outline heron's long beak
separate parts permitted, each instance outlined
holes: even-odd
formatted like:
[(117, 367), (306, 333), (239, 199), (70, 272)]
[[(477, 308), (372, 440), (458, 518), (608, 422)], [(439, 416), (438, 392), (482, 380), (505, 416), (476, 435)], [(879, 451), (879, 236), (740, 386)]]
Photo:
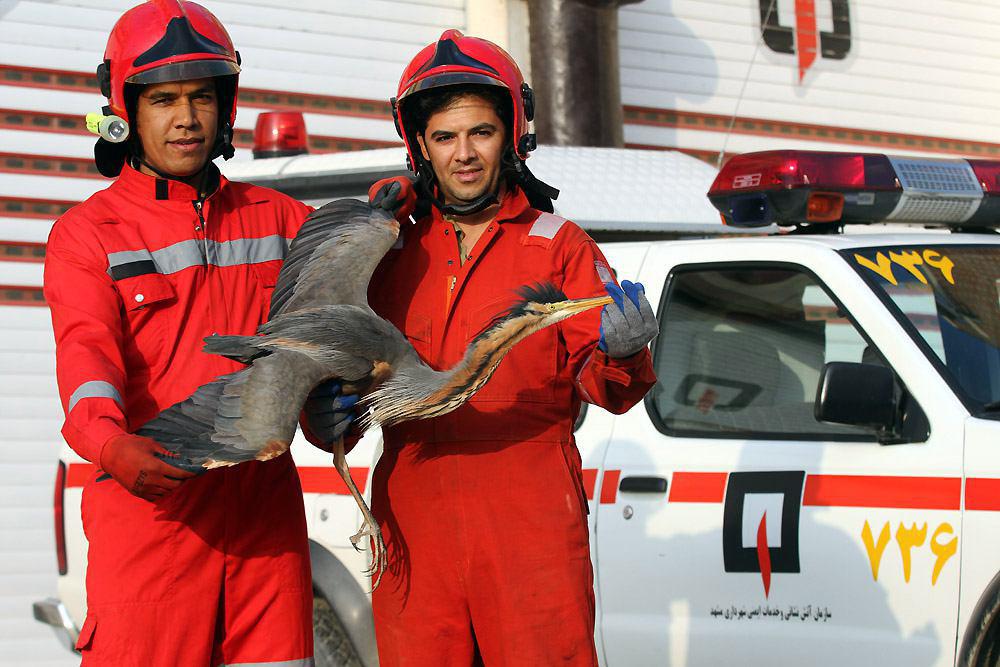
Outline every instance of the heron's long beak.
[(577, 299), (573, 299), (549, 304), (553, 312), (566, 311), (573, 314), (612, 303), (613, 299), (609, 296), (597, 297)]

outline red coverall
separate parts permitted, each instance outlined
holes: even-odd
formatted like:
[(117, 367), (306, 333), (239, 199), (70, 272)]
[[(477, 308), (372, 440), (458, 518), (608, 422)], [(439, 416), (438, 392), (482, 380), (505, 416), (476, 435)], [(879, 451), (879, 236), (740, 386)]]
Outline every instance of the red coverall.
[[(386, 429), (384, 451), (373, 477), (372, 504), (389, 548), (390, 568), (373, 597), (380, 665), (470, 665), (477, 650), (486, 665), (595, 665), (593, 575), (588, 544), (587, 507), (579, 454), (571, 431), (582, 398), (619, 414), (640, 400), (655, 381), (648, 350), (624, 360), (611, 359), (596, 348), (601, 309), (595, 309), (533, 334), (513, 348), (484, 388), (462, 408), (438, 418), (408, 422)], [(372, 280), (369, 296), (372, 307), (402, 330), (424, 360), (436, 369), (448, 368), (461, 358), (470, 340), (516, 299), (515, 288), (541, 281), (552, 282), (571, 298), (604, 295), (603, 281), (612, 279), (606, 262), (595, 242), (575, 224), (531, 208), (522, 192), (515, 189), (506, 195), (495, 221), (489, 224), (465, 264), (461, 266), (454, 228), (436, 209), (414, 226), (404, 226), (402, 247), (389, 253)]]
[[(53, 315), (60, 396), (67, 416), (62, 432), (70, 446), (84, 458), (98, 464), (103, 445), (111, 436), (132, 432), (163, 409), (189, 396), (199, 385), (238, 368), (239, 363), (201, 352), (202, 338), (213, 333), (250, 334), (266, 319), (270, 297), (288, 244), (310, 209), (281, 193), (220, 178), (219, 188), (196, 210), (197, 191), (181, 182), (149, 177), (126, 165), (116, 182), (59, 218), (48, 239), (44, 292)], [(88, 614), (78, 642), (84, 665), (209, 666), (238, 663), (312, 665), (312, 590), (301, 487), (291, 455), (205, 472), (154, 504), (133, 496), (100, 471), (85, 484), (82, 503), (83, 526), (89, 541), (87, 582)]]

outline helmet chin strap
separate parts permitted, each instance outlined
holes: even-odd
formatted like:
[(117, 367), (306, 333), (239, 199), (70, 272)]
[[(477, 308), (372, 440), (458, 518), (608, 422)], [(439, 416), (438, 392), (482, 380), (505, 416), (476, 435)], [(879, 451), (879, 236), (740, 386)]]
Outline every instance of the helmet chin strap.
[(451, 204), (445, 204), (436, 197), (431, 197), (431, 203), (441, 211), (444, 215), (455, 216), (469, 216), (480, 212), (490, 207), (499, 203), (497, 192), (484, 194), (469, 203), (459, 205)]
[(473, 215), (499, 203), (498, 193), (500, 184), (495, 191), (483, 194), (470, 202), (463, 204), (447, 204), (438, 197), (435, 186), (436, 177), (430, 164), (423, 159), (419, 157), (420, 163), (417, 175), (417, 186), (424, 198), (445, 215), (452, 216), (466, 216)]

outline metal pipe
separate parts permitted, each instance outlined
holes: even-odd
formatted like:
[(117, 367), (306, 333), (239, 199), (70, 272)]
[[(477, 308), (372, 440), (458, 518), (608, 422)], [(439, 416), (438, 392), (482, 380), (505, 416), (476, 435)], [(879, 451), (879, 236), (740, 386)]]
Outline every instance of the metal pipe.
[(541, 144), (618, 147), (623, 146), (623, 117), (621, 99), (618, 42), (618, 7), (639, 0), (528, 0), (531, 41), (532, 83), (536, 96), (535, 131)]

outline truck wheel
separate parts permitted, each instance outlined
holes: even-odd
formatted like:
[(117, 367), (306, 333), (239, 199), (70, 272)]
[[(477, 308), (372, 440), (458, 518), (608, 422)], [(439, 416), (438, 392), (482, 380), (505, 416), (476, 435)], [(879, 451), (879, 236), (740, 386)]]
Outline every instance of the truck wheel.
[(342, 625), (328, 601), (324, 597), (316, 595), (314, 599), (313, 624), (314, 632), (314, 659), (316, 667), (363, 667), (361, 662)]
[(994, 590), (990, 597), (967, 632), (967, 638), (958, 662), (961, 667), (994, 667), (1000, 663), (1000, 592)]

